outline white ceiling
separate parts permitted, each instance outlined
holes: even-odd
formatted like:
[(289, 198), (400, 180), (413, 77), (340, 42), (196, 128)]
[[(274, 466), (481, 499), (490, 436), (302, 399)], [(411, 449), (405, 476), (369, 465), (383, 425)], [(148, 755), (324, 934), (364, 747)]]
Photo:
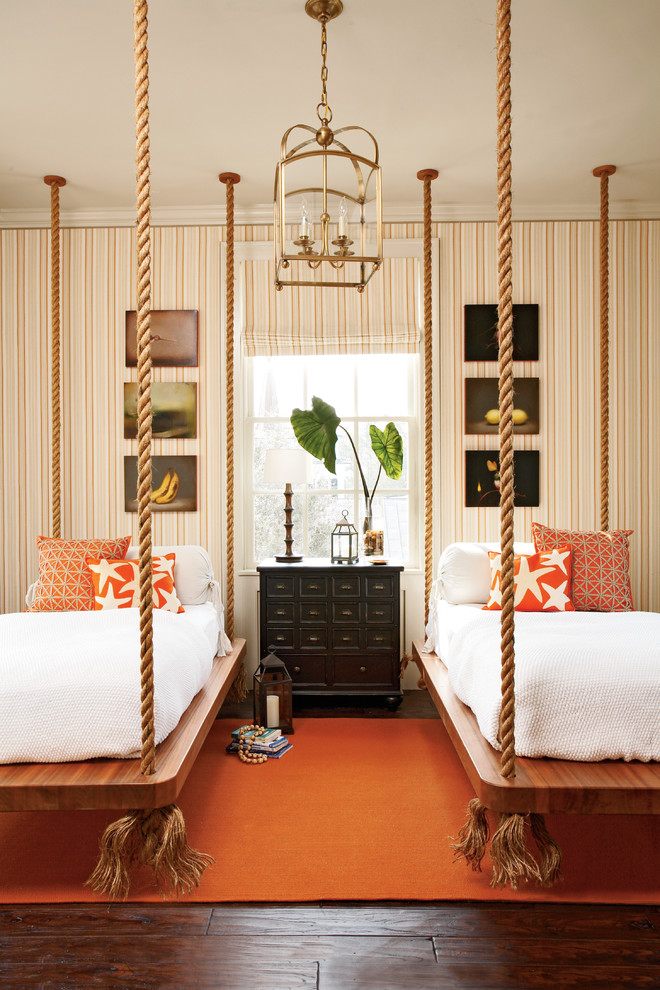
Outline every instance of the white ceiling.
[[(304, 0), (152, 0), (149, 13), (150, 115), (153, 214), (155, 222), (216, 222), (224, 211), (225, 190), (216, 177), (225, 169), (243, 177), (235, 192), (237, 219), (268, 219), (281, 134), (294, 123), (314, 123), (320, 94), (320, 26), (304, 13)], [(609, 184), (611, 217), (660, 217), (660, 0), (512, 0), (513, 218), (597, 217), (600, 190), (591, 169), (607, 162), (618, 166)], [(380, 146), (386, 219), (421, 216), (421, 186), (415, 175), (420, 168), (437, 167), (440, 176), (432, 185), (434, 216), (469, 219), (495, 216), (495, 0), (344, 0), (344, 13), (328, 26), (328, 95), (336, 126), (358, 123), (374, 133)], [(61, 196), (63, 222), (129, 222), (135, 211), (133, 15), (132, 0), (0, 0), (0, 226), (28, 225), (46, 220), (50, 201), (43, 174), (61, 174), (68, 180)]]

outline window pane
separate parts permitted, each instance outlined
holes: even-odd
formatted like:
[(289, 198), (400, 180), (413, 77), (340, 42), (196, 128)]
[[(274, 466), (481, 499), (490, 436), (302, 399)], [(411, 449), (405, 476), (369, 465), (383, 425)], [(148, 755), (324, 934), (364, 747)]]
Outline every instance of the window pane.
[[(286, 553), (285, 536), (286, 538), (284, 506), (284, 495), (255, 494), (253, 499), (254, 513), (254, 549), (256, 561)], [(292, 534), (294, 541), (292, 553), (301, 555), (303, 543), (303, 528), (299, 499), (294, 496), (292, 519), (293, 525)]]
[(345, 509), (348, 513), (348, 520), (354, 523), (353, 514), (353, 497), (326, 495), (310, 495), (308, 502), (308, 540), (310, 557), (331, 558), (331, 535), (337, 523), (343, 521), (342, 513)]
[(303, 357), (254, 357), (252, 361), (253, 375), (252, 414), (259, 417), (270, 416), (280, 416), (288, 419), (293, 408), (302, 406), (304, 400), (303, 395), (304, 372)]
[(397, 417), (410, 415), (408, 390), (410, 362), (417, 359), (406, 355), (385, 355), (374, 354), (356, 356), (357, 391), (358, 399), (357, 415), (380, 419), (384, 417), (387, 423)]
[(273, 489), (279, 486), (268, 485), (263, 482), (263, 474), (266, 450), (271, 449), (297, 448), (298, 445), (290, 423), (270, 422), (254, 422), (253, 433), (254, 440), (253, 449), (253, 486), (257, 489)]
[(324, 355), (308, 358), (308, 403), (311, 408), (311, 396), (317, 396), (335, 408), (337, 414), (342, 420), (346, 417), (354, 415), (355, 404), (353, 362), (352, 358), (340, 355), (332, 356)]

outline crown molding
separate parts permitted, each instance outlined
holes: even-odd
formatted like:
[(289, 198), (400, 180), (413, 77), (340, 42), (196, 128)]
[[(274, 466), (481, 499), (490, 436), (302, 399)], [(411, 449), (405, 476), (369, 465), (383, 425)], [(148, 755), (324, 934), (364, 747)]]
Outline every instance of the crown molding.
[[(214, 204), (206, 206), (193, 206), (158, 208), (152, 210), (151, 221), (154, 226), (223, 226), (226, 221), (226, 207)], [(136, 221), (134, 208), (107, 208), (101, 209), (60, 210), (60, 227), (67, 228), (112, 227), (133, 227)], [(599, 203), (587, 209), (581, 204), (530, 204), (513, 210), (513, 221), (542, 221), (599, 220)], [(437, 222), (480, 222), (497, 221), (496, 207), (479, 204), (438, 203), (432, 205), (432, 221)], [(50, 228), (50, 210), (38, 209), (0, 209), (0, 229)], [(660, 220), (660, 203), (624, 202), (609, 201), (610, 220)], [(423, 223), (423, 203), (389, 203), (384, 206), (383, 217), (385, 223)], [(239, 225), (260, 225), (273, 223), (272, 204), (258, 204), (253, 207), (235, 209), (235, 223)]]

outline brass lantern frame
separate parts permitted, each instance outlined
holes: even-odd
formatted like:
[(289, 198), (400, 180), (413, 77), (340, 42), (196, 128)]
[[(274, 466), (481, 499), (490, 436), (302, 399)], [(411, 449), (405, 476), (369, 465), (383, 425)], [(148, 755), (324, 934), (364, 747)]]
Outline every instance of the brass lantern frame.
[[(326, 35), (325, 23), (340, 14), (343, 8), (341, 0), (307, 0), (306, 12), (322, 24), (322, 96), (317, 108), (320, 127), (299, 123), (289, 128), (282, 137), (274, 185), (275, 286), (279, 291), (285, 286), (352, 287), (361, 292), (382, 263), (383, 252), (382, 185), (378, 144), (373, 134), (361, 126), (349, 125), (333, 131), (330, 127), (332, 112), (327, 102)], [(316, 251), (313, 236), (302, 233), (294, 240), (292, 229), (295, 223), (287, 212), (287, 204), (292, 197), (320, 196), (322, 213), (311, 220), (311, 235), (320, 228), (320, 246)], [(338, 225), (336, 237), (331, 240), (330, 226), (329, 197), (347, 201), (357, 207), (349, 225), (357, 240), (350, 239), (348, 228), (341, 230)], [(355, 181), (350, 190), (334, 188), (329, 182), (329, 165), (340, 160), (348, 161)], [(295, 185), (296, 167), (309, 160), (317, 160), (320, 183), (316, 185)], [(368, 155), (354, 152), (338, 136), (357, 131), (368, 140)], [(300, 265), (316, 270), (329, 265), (338, 275), (332, 279), (300, 278)], [(375, 217), (367, 216), (367, 212), (375, 206)]]

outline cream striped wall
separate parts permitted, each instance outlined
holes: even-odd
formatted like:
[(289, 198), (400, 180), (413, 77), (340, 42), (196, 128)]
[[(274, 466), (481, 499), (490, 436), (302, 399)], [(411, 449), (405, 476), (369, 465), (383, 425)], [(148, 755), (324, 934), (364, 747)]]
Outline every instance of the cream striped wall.
[[(598, 523), (598, 429), (597, 416), (598, 224), (590, 222), (514, 223), (514, 301), (540, 304), (540, 361), (516, 366), (516, 374), (538, 375), (541, 382), (541, 436), (520, 438), (517, 445), (540, 449), (541, 508), (515, 510), (518, 535), (529, 537), (531, 519), (590, 529)], [(136, 517), (123, 511), (123, 455), (135, 452), (136, 443), (123, 440), (123, 382), (136, 377), (124, 364), (124, 313), (134, 307), (134, 232), (128, 228), (93, 228), (62, 231), (63, 427), (63, 532), (67, 537), (135, 533)], [(22, 609), (25, 590), (36, 574), (35, 536), (49, 531), (50, 307), (48, 230), (1, 230), (0, 235), (0, 367), (2, 426), (1, 610)], [(623, 221), (611, 224), (612, 422), (612, 526), (633, 528), (633, 588), (636, 606), (660, 610), (660, 513), (658, 455), (660, 444), (659, 222)], [(155, 380), (198, 381), (198, 440), (156, 440), (155, 453), (195, 453), (198, 457), (198, 512), (154, 515), (154, 541), (161, 543), (200, 542), (208, 547), (216, 567), (221, 569), (224, 534), (224, 399), (223, 336), (224, 309), (220, 256), (221, 227), (166, 227), (154, 229), (153, 308), (199, 310), (200, 367), (155, 370)], [(438, 252), (435, 387), (437, 406), (434, 556), (452, 539), (498, 539), (498, 510), (463, 508), (464, 448), (486, 446), (485, 438), (463, 437), (463, 377), (492, 373), (491, 366), (462, 362), (463, 305), (496, 301), (496, 233), (494, 223), (437, 223)], [(240, 604), (240, 587), (237, 597), (237, 633), (255, 639), (256, 621), (252, 604)], [(393, 238), (422, 236), (420, 224), (392, 225), (386, 233)], [(242, 240), (269, 240), (268, 226), (236, 227)], [(408, 637), (421, 634), (422, 603), (407, 626)]]

